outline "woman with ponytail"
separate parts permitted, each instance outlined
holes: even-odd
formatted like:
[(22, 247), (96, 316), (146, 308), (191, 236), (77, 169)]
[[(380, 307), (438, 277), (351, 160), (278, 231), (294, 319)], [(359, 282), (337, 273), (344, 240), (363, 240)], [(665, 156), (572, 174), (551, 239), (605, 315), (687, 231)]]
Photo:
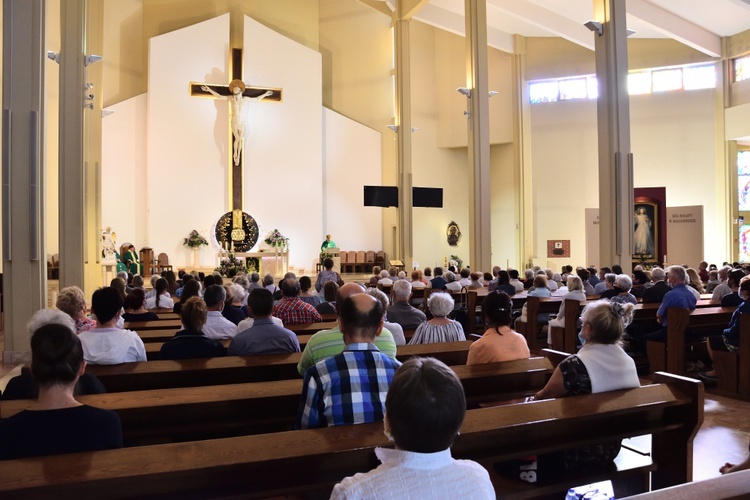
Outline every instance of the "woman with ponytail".
[(471, 345), (468, 356), (467, 365), (479, 364), (528, 358), (531, 355), (525, 338), (511, 329), (511, 299), (505, 292), (492, 292), (487, 295), (482, 305), (482, 313), (487, 328), (482, 337)]
[(168, 293), (169, 285), (166, 279), (161, 278), (156, 281), (155, 288), (155, 296), (146, 300), (146, 309), (173, 309), (175, 303)]

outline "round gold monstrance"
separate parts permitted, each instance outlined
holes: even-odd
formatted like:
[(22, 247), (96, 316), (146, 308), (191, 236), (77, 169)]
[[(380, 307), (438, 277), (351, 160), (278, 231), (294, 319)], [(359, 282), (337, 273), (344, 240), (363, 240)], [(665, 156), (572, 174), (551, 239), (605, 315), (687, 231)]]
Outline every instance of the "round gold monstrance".
[(246, 213), (240, 210), (235, 210), (222, 215), (216, 225), (215, 233), (217, 241), (222, 245), (233, 246), (235, 252), (248, 252), (254, 247), (258, 240), (259, 234), (259, 229), (257, 223), (253, 217)]

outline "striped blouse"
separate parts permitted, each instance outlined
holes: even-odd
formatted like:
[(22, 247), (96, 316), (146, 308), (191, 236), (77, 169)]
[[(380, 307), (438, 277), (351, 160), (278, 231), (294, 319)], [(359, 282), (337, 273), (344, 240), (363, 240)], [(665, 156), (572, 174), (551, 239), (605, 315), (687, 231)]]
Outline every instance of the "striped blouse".
[(460, 323), (452, 320), (450, 323), (443, 325), (435, 325), (429, 322), (424, 322), (419, 325), (409, 343), (409, 345), (461, 341), (466, 340), (463, 328)]

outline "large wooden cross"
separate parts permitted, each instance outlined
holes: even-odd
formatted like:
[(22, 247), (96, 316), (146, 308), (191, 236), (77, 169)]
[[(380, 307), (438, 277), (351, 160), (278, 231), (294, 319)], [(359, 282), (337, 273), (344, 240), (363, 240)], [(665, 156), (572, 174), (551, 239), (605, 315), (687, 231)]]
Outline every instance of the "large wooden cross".
[(282, 94), (282, 89), (276, 88), (252, 87), (243, 83), (242, 49), (234, 48), (231, 51), (231, 70), (232, 78), (230, 84), (222, 85), (191, 82), (189, 88), (191, 96), (215, 98), (224, 98), (231, 104), (230, 141), (230, 162), (232, 166), (230, 170), (230, 181), (232, 196), (231, 211), (243, 211), (244, 175), (244, 140), (245, 128), (241, 114), (245, 99), (281, 102)]

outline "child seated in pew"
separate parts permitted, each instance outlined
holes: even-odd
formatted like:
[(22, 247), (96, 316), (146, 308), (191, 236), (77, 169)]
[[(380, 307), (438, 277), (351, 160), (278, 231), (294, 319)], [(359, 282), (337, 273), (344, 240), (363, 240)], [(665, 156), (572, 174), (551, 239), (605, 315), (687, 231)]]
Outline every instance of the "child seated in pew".
[(204, 358), (222, 356), (226, 355), (226, 348), (217, 340), (209, 339), (202, 331), (207, 319), (207, 307), (204, 301), (198, 297), (192, 297), (184, 303), (180, 314), (183, 330), (177, 332), (174, 337), (163, 344), (159, 353), (159, 359), (166, 360)]
[[(585, 344), (578, 353), (570, 356), (560, 363), (545, 387), (537, 393), (534, 399), (546, 399), (612, 391), (640, 386), (635, 364), (632, 358), (627, 355), (621, 346), (621, 338), (626, 327), (632, 322), (634, 305), (628, 303), (623, 304), (601, 299), (586, 306), (581, 315), (583, 323), (581, 337), (585, 340)], [(620, 441), (566, 451), (563, 458), (566, 468), (576, 470), (609, 464), (620, 452)]]
[(383, 430), (389, 439), (395, 442), (395, 449), (377, 448), (374, 453), (382, 463), (375, 469), (346, 478), (334, 488), (331, 499), (354, 499), (396, 497), (405, 499), (446, 498), (495, 499), (495, 492), (486, 469), (471, 460), (456, 460), (452, 458), (450, 448), (462, 424), (467, 409), (463, 387), (453, 371), (443, 363), (433, 358), (411, 358), (403, 364), (394, 377), (386, 398), (386, 413)]
[(119, 417), (115, 412), (91, 407), (80, 403), (74, 398), (74, 389), (86, 366), (80, 339), (75, 335), (73, 325), (50, 323), (36, 329), (31, 338), (32, 361), (31, 366), (33, 376), (39, 387), (37, 403), (32, 407), (0, 421), (0, 460), (119, 448), (123, 446), (122, 431)]

